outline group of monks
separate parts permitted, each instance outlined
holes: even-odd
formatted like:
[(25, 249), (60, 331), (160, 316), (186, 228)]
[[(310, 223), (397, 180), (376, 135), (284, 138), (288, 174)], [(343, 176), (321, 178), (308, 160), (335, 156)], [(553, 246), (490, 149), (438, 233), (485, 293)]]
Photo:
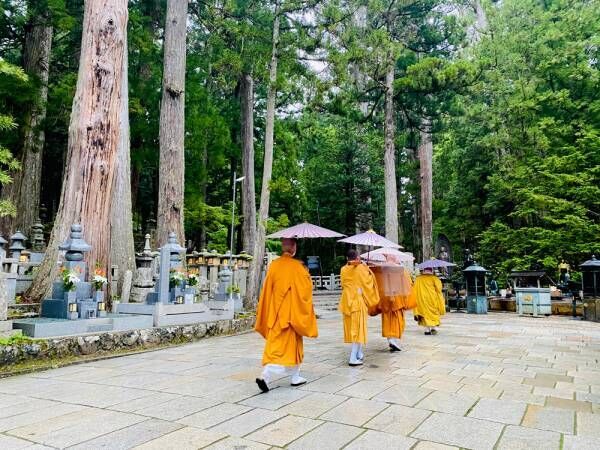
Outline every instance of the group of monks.
[[(367, 324), (369, 316), (381, 315), (382, 325), (382, 336), (388, 340), (388, 345), (391, 352), (401, 351), (399, 342), (405, 327), (404, 312), (413, 308), (415, 321), (426, 329), (424, 335), (435, 335), (445, 308), (441, 282), (432, 270), (424, 270), (413, 283), (409, 273), (392, 260), (386, 264), (370, 267), (362, 262), (357, 251), (352, 249), (347, 253), (347, 262), (341, 269), (342, 293), (338, 308), (343, 317), (344, 342), (351, 344), (349, 366), (361, 366), (364, 360), (364, 347), (367, 343), (368, 329)], [(312, 283), (308, 269), (295, 257), (297, 246), (295, 239), (282, 239), (282, 256), (271, 263), (264, 281), (258, 304), (255, 328), (266, 340), (262, 361), (263, 369), (261, 376), (255, 379), (261, 391), (268, 392), (270, 383), (275, 375), (291, 375), (291, 386), (299, 386), (306, 383), (306, 379), (300, 376), (300, 365), (303, 360), (303, 337), (317, 338), (318, 334), (317, 322), (312, 303)]]

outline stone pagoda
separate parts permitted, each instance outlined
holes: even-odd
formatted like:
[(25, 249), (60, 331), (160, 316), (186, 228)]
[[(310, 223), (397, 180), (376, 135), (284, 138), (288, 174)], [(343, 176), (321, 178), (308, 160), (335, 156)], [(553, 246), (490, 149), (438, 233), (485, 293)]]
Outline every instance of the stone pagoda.
[(93, 319), (106, 316), (106, 306), (104, 302), (94, 299), (92, 293), (92, 284), (89, 280), (89, 273), (87, 264), (84, 260), (84, 255), (91, 250), (91, 246), (84, 241), (82, 233), (82, 226), (74, 223), (71, 227), (70, 237), (58, 249), (65, 251), (65, 261), (62, 266), (62, 271), (69, 271), (79, 279), (73, 283), (73, 289), (69, 290), (63, 280), (58, 280), (53, 283), (51, 299), (47, 299), (42, 302), (42, 317), (76, 320), (81, 319)]

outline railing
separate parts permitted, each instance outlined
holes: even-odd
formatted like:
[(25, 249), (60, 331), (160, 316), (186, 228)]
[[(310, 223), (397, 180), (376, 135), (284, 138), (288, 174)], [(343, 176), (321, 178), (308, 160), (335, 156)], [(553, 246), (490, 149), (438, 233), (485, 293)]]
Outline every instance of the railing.
[(313, 284), (313, 290), (325, 290), (332, 291), (341, 290), (341, 283), (339, 275), (332, 274), (328, 276), (313, 276), (311, 277)]

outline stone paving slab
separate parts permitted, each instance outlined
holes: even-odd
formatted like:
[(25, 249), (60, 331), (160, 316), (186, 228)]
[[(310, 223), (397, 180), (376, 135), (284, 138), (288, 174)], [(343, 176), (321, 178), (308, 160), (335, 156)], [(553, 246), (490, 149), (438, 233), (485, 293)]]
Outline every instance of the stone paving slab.
[(493, 449), (503, 429), (503, 424), (442, 413), (435, 413), (424, 421), (411, 435), (412, 437), (471, 449)]
[(205, 447), (226, 437), (225, 434), (212, 431), (201, 430), (193, 427), (185, 427), (139, 446), (133, 447), (138, 450), (195, 450), (199, 448)]
[(333, 422), (325, 422), (286, 447), (293, 450), (310, 450), (314, 449), (325, 450), (335, 450), (343, 447), (352, 441), (365, 431), (360, 428)]
[(600, 439), (591, 437), (583, 436), (579, 436), (565, 435), (562, 450), (596, 450), (600, 448)]
[(542, 449), (554, 450), (560, 448), (561, 434), (556, 432), (533, 429), (517, 426), (508, 426), (504, 431), (500, 440), (497, 446), (497, 450), (519, 450)]
[(573, 434), (574, 429), (575, 413), (572, 411), (549, 408), (544, 408), (537, 405), (529, 405), (522, 422), (523, 426), (545, 430), (561, 432), (567, 434)]
[(443, 391), (435, 391), (416, 405), (419, 408), (463, 416), (469, 411), (478, 400), (478, 397), (474, 395), (463, 393), (459, 394), (455, 393), (450, 393)]
[(252, 408), (246, 406), (234, 404), (223, 403), (218, 405), (190, 415), (178, 420), (178, 422), (182, 424), (204, 429), (207, 429), (214, 426), (231, 419), (251, 410)]
[(211, 430), (221, 432), (234, 437), (242, 437), (247, 435), (254, 431), (280, 419), (285, 416), (286, 413), (256, 408), (222, 423), (211, 428)]
[(350, 399), (327, 412), (319, 417), (322, 419), (341, 423), (349, 425), (361, 426), (388, 407), (386, 403), (369, 400), (350, 398)]
[(310, 382), (299, 388), (289, 387), (289, 378), (276, 379), (269, 394), (259, 394), (253, 378), (259, 374), (263, 340), (255, 333), (209, 339), (179, 347), (99, 361), (0, 380), (0, 448), (110, 448), (184, 449), (189, 448), (238, 449), (294, 448), (301, 449), (369, 448), (410, 448), (414, 450), (473, 449), (559, 449), (597, 449), (600, 444), (600, 325), (561, 318), (533, 319), (507, 314), (472, 315), (452, 314), (445, 315), (438, 337), (425, 337), (408, 315), (401, 353), (389, 354), (386, 340), (380, 337), (380, 319), (369, 318), (370, 340), (363, 367), (353, 368), (347, 365), (348, 345), (341, 343), (342, 328), (339, 314), (334, 312), (319, 319), (319, 339), (305, 339), (305, 361), (301, 372)]
[(376, 416), (364, 425), (367, 428), (385, 432), (387, 433), (407, 436), (422, 422), (432, 413), (430, 411), (398, 405), (392, 405)]
[(468, 414), (469, 417), (516, 425), (520, 424), (528, 404), (522, 402), (505, 400), (499, 400), (483, 398), (482, 397)]
[(136, 424), (82, 443), (69, 448), (76, 450), (91, 450), (100, 449), (123, 450), (131, 448), (145, 443), (177, 430), (184, 427), (183, 425), (156, 419), (150, 419)]
[(320, 425), (322, 421), (289, 415), (247, 436), (251, 440), (275, 446), (282, 447), (297, 439), (310, 431)]
[(372, 430), (369, 430), (348, 445), (345, 449), (350, 450), (367, 450), (378, 449), (401, 450), (407, 450), (414, 446), (417, 440), (410, 438), (381, 432)]

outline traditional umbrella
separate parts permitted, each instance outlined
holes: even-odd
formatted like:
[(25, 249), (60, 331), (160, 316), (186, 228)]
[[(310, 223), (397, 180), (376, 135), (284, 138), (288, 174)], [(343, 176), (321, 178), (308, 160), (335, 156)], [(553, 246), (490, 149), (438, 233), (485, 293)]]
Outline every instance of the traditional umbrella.
[(418, 268), (422, 270), (424, 269), (428, 269), (443, 268), (456, 266), (455, 264), (442, 260), (433, 258), (423, 262), (418, 265)]
[(295, 239), (320, 238), (336, 238), (346, 236), (337, 232), (318, 226), (305, 222), (279, 231), (278, 231), (267, 236), (267, 238), (278, 239), (288, 238)]
[(372, 247), (377, 247), (396, 248), (394, 249), (402, 248), (401, 246), (379, 235), (372, 230), (368, 230), (367, 232), (362, 233), (339, 240), (338, 242), (360, 245)]
[(369, 259), (373, 261), (387, 261), (386, 256), (391, 256), (395, 258), (398, 262), (411, 262), (415, 259), (411, 254), (405, 253), (393, 248), (380, 248), (373, 251), (361, 254), (361, 258), (365, 259)]

